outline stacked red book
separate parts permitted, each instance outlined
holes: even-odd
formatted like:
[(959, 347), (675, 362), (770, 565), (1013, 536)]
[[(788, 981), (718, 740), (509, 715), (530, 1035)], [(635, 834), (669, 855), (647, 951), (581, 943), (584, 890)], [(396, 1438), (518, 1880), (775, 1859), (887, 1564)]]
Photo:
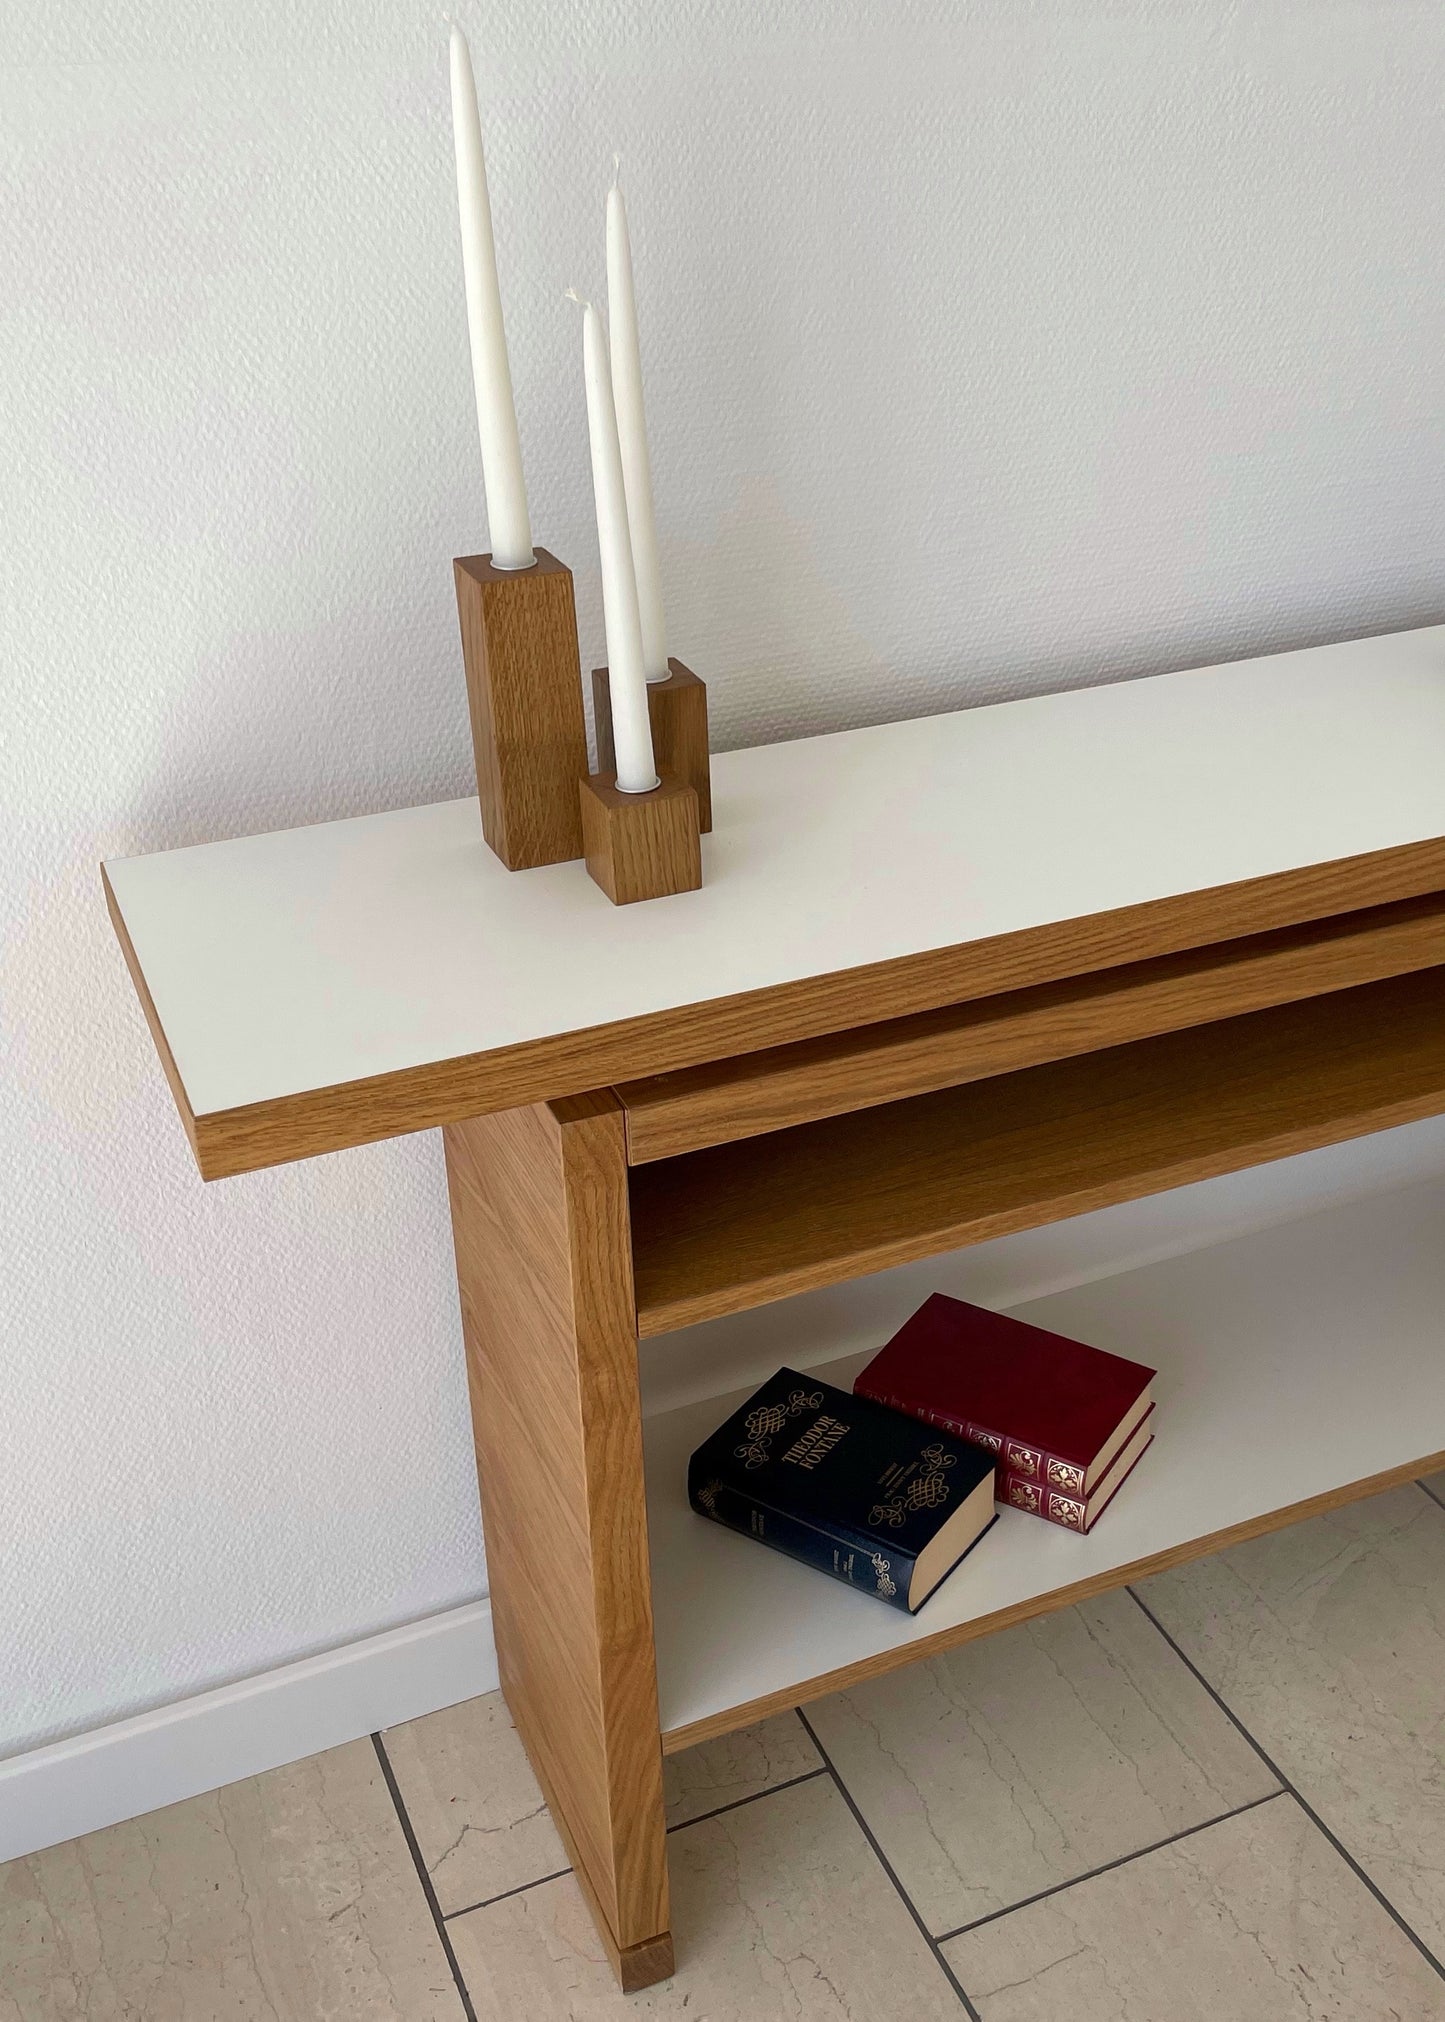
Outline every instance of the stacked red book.
[(914, 1416), (997, 1454), (997, 1500), (1078, 1532), (1088, 1532), (1151, 1443), (1154, 1369), (1012, 1318), (935, 1293), (905, 1324), (855, 1379), (855, 1393)]

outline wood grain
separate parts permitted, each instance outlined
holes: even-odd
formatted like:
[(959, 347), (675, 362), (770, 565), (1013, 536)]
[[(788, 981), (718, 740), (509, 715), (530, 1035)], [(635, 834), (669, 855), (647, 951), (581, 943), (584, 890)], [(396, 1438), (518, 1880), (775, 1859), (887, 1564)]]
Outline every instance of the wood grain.
[(532, 1765), (550, 1814), (568, 1856), (574, 1878), (585, 1901), (621, 1991), (626, 1995), (670, 1977), (676, 1969), (672, 1933), (667, 1929), (651, 1939), (621, 1947), (614, 1936), (607, 1915), (591, 1881), (579, 1846), (570, 1829), (564, 1804), (549, 1783), (547, 1769), (534, 1759)]
[[(712, 811), (709, 732), (705, 683), (681, 662), (670, 657), (668, 679), (647, 684), (650, 725), (658, 774), (686, 781), (697, 791), (700, 833), (712, 832)], [(615, 772), (615, 753), (608, 668), (604, 667), (592, 671), (594, 717), (599, 773)]]
[(654, 1334), (951, 1249), (1445, 1111), (1445, 970), (1431, 970), (976, 1083), (632, 1169), (632, 1220), (640, 1331)]
[(600, 1919), (613, 1957), (670, 1964), (664, 1817), (621, 1110), (602, 1094), (451, 1124), (444, 1138), (501, 1684), (510, 1710)]
[(589, 874), (616, 906), (698, 890), (702, 883), (697, 794), (690, 784), (664, 775), (654, 791), (635, 794), (619, 792), (613, 775), (604, 772), (578, 781), (585, 858)]
[(1010, 1607), (954, 1626), (933, 1636), (916, 1639), (664, 1733), (663, 1752), (672, 1754), (747, 1726), (766, 1717), (852, 1687), (916, 1661), (922, 1661), (957, 1646), (1086, 1601), (1102, 1593), (1399, 1486), (1445, 1467), (1444, 1449), (1321, 1494), (1044, 1593)]
[(1445, 898), (1431, 896), (1051, 985), (620, 1085), (615, 1090), (626, 1111), (629, 1163), (640, 1164), (1175, 1030), (1445, 963)]
[(456, 559), (454, 573), (484, 837), (497, 856), (513, 870), (575, 859), (583, 853), (575, 781), (586, 769), (586, 742), (572, 576), (569, 570), (546, 550), (537, 550), (536, 565), (524, 571), (498, 571), (487, 555)]
[(183, 1087), (177, 1095), (203, 1178), (220, 1178), (565, 1094), (749, 1052), (1338, 914), (1445, 890), (1445, 837), (1422, 842), (923, 953), (688, 1005), (250, 1104), (191, 1115)]

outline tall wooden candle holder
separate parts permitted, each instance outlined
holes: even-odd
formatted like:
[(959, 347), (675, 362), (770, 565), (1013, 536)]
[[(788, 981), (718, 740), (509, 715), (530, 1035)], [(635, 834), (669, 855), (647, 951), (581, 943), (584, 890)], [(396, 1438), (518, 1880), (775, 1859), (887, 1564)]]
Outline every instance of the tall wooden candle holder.
[[(669, 676), (665, 681), (648, 683), (649, 714), (657, 769), (664, 779), (671, 778), (687, 782), (697, 792), (700, 832), (710, 833), (712, 826), (706, 684), (676, 658), (668, 658)], [(607, 667), (593, 669), (592, 681), (599, 770), (605, 774), (615, 769), (609, 676)]]
[(488, 845), (513, 870), (578, 859), (584, 851), (577, 781), (588, 769), (572, 574), (564, 564), (540, 548), (531, 569), (499, 570), (485, 554), (453, 561), (483, 830)]

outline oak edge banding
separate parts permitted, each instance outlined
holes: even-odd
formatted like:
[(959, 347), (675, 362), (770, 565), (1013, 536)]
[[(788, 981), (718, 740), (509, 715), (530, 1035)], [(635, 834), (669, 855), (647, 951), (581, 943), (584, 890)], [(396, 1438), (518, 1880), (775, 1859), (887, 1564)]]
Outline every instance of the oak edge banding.
[[(434, 1127), (457, 1120), (959, 1003), (1445, 890), (1444, 836), (1063, 921), (627, 1019), (224, 1110), (193, 1113), (167, 1044), (161, 1054), (203, 1179), (218, 1179)], [(107, 878), (110, 910), (159, 1047), (164, 1035)]]
[(663, 1753), (669, 1755), (732, 1732), (777, 1713), (787, 1711), (971, 1641), (1079, 1603), (1111, 1590), (1407, 1483), (1445, 1468), (1445, 1449), (1183, 1543), (1069, 1585), (1049, 1590), (1008, 1607), (860, 1660), (662, 1733)]

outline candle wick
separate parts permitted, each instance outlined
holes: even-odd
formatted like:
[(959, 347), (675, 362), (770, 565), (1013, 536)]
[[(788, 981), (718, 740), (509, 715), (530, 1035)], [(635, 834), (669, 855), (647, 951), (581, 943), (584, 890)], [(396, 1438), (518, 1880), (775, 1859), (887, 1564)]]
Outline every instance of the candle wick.
[(586, 298), (582, 297), (575, 287), (569, 287), (564, 293), (564, 298), (569, 300), (586, 309), (592, 306), (591, 302)]
[(615, 152), (613, 163), (614, 174), (613, 179), (613, 187), (618, 189), (620, 182), (620, 152)]

